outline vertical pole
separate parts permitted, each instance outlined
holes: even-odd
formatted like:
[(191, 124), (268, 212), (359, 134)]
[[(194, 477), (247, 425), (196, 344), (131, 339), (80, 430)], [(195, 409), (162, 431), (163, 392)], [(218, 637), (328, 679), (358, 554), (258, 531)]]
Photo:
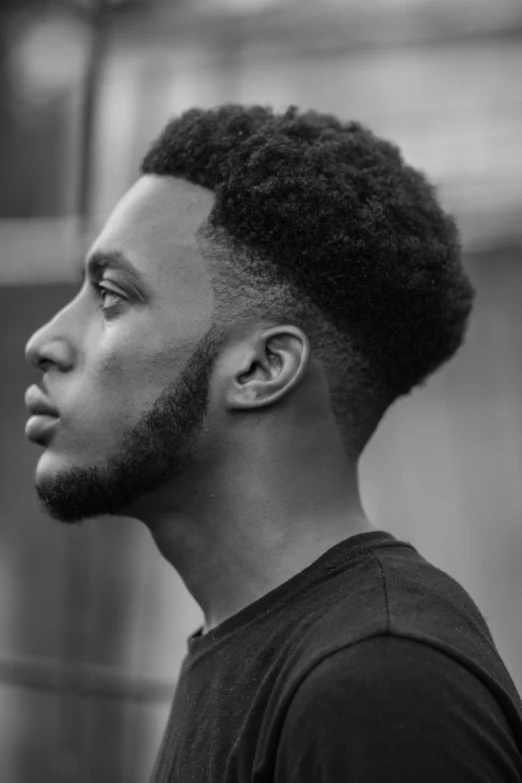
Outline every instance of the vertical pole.
[(86, 227), (91, 216), (93, 171), (92, 164), (97, 105), (107, 45), (107, 0), (91, 0), (90, 19), (92, 34), (92, 43), (86, 71), (84, 86), (84, 98), (81, 128), (80, 152), (81, 156), (78, 189), (77, 213), (80, 219), (80, 226), (83, 231)]

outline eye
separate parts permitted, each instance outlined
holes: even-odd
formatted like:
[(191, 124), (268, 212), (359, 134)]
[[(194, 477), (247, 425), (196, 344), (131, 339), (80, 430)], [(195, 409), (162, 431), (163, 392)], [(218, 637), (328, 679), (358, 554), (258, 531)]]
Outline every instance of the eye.
[(113, 297), (117, 300), (117, 303), (124, 301), (124, 297), (115, 292), (111, 289), (97, 283), (92, 283), (93, 286), (97, 291), (102, 300), (102, 304), (98, 305), (98, 309), (103, 311), (112, 309), (114, 305), (111, 305), (107, 307), (104, 306), (106, 302), (106, 296)]

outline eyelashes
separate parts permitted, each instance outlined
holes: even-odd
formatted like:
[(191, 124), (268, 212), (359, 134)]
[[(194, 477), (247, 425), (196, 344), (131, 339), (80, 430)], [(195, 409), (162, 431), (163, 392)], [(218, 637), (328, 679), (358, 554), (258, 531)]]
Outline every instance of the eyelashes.
[[(92, 282), (92, 286), (97, 292), (97, 294), (102, 301), (101, 302), (97, 309), (103, 311), (107, 311), (111, 310), (120, 303), (124, 301), (124, 297), (112, 290), (107, 287), (97, 283)], [(115, 298), (117, 301), (115, 305), (113, 304), (106, 307), (105, 304), (107, 300), (106, 296)]]

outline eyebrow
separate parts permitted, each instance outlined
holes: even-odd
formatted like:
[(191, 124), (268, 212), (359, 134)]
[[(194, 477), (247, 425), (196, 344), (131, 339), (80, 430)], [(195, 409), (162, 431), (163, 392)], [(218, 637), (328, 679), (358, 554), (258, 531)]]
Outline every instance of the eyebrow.
[[(132, 282), (146, 291), (149, 290), (146, 282), (141, 274), (133, 265), (124, 254), (118, 251), (111, 251), (107, 252), (99, 251), (95, 251), (88, 259), (86, 265), (88, 274), (93, 277), (108, 269), (114, 269), (123, 273)], [(85, 280), (86, 271), (85, 266), (81, 268), (81, 282)]]

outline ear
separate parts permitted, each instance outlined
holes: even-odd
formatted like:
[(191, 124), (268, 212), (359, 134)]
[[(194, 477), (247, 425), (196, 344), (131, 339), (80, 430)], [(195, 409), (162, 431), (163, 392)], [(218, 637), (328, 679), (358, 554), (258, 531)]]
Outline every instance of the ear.
[(302, 330), (292, 325), (279, 325), (271, 328), (258, 329), (237, 343), (227, 358), (225, 369), (231, 369), (225, 387), (224, 398), (226, 407), (230, 409), (251, 409), (273, 404), (292, 390), (302, 379), (309, 364), (311, 351), (309, 340)]

